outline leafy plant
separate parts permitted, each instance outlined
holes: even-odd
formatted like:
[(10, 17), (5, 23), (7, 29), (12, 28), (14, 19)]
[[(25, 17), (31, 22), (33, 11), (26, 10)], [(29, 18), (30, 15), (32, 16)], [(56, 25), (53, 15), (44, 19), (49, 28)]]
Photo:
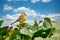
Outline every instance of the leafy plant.
[[(34, 19), (34, 25), (31, 25), (27, 23), (21, 23), (17, 25), (18, 28), (15, 28), (13, 30), (9, 29), (9, 26), (1, 27), (2, 24), (3, 22), (3, 20), (0, 21), (0, 26), (1, 28), (0, 28), (0, 38), (1, 40), (36, 40), (37, 37), (39, 40), (44, 40), (44, 39), (49, 40), (55, 38), (56, 36), (54, 37), (55, 33), (59, 33), (59, 31), (56, 28), (53, 27), (51, 21), (49, 18), (46, 18), (44, 19), (43, 26), (40, 27), (38, 26), (39, 24), (38, 24), (36, 19)], [(38, 37), (40, 37), (38, 38)], [(59, 37), (58, 37), (59, 38)], [(40, 38), (40, 39), (39, 38)]]

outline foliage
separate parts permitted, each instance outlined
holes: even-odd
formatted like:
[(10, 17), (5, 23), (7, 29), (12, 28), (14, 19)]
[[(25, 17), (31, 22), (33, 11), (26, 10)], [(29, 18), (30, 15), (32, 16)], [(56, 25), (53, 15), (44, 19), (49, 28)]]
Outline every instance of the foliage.
[(3, 20), (0, 20), (0, 28), (3, 22)]
[[(27, 23), (21, 23), (16, 26), (16, 27), (18, 27), (13, 29), (8, 26), (2, 27), (1, 26), (2, 25), (3, 21), (3, 20), (0, 21), (0, 27), (1, 27), (0, 30), (0, 39), (3, 40), (45, 40), (43, 39), (48, 40), (54, 40), (54, 38), (56, 38), (55, 33), (57, 34), (58, 32), (60, 35), (60, 32), (57, 30), (60, 30), (60, 29), (57, 29), (52, 26), (51, 21), (49, 18), (45, 18), (43, 24), (44, 25), (40, 27), (39, 25), (38, 27), (39, 23), (38, 25), (36, 18), (34, 21), (34, 25), (31, 25)], [(60, 36), (58, 35), (59, 36), (58, 39), (59, 40), (60, 38), (59, 39)], [(47, 21), (46, 22), (46, 20), (47, 20)], [(55, 39), (55, 40), (56, 40), (56, 39)]]

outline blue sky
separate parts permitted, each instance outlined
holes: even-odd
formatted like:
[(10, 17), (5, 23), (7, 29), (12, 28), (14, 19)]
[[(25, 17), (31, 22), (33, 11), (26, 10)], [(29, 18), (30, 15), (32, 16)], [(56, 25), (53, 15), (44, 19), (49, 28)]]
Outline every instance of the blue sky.
[[(38, 21), (44, 18), (44, 17), (50, 17), (53, 20), (59, 21), (60, 20), (60, 0), (0, 0), (0, 19), (4, 19), (6, 21), (5, 23), (7, 23), (7, 21), (11, 21), (12, 22), (12, 20), (14, 21), (15, 19), (14, 19), (14, 14), (16, 17), (15, 18), (17, 18), (21, 14), (21, 12), (23, 12), (23, 11), (26, 12), (28, 16), (27, 20), (28, 20), (28, 22), (34, 20), (35, 17)], [(17, 16), (16, 15), (17, 15)], [(11, 19), (12, 18), (12, 19)], [(59, 19), (59, 20), (58, 19)], [(4, 25), (5, 25), (5, 24)]]

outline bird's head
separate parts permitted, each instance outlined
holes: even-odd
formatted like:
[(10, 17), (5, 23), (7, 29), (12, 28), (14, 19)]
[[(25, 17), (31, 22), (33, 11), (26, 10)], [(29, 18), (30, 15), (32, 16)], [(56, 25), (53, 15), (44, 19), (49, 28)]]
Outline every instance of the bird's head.
[(21, 15), (27, 16), (26, 13), (24, 13)]

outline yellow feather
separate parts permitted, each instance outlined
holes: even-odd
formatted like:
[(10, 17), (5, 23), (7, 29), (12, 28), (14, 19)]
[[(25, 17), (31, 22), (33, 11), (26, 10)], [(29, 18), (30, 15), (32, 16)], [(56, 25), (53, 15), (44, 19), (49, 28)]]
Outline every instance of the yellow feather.
[(19, 22), (24, 22), (25, 21), (27, 16), (24, 14), (23, 13), (22, 18), (20, 18)]

